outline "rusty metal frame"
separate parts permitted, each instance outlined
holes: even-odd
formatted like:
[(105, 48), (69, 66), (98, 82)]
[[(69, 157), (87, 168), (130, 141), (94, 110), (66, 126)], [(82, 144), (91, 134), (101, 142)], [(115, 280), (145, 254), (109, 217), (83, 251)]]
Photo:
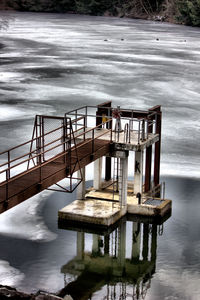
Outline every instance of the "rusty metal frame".
[[(108, 143), (113, 142), (112, 117), (112, 109), (110, 102), (104, 106), (85, 106), (67, 113), (62, 117), (37, 115), (35, 118), (32, 136), (31, 140), (26, 141), (26, 142), (0, 153), (0, 156), (6, 156), (7, 161), (0, 164), (0, 175), (2, 174), (6, 177), (0, 183), (0, 191), (2, 195), (3, 201), (0, 200), (0, 204), (3, 202), (6, 210), (10, 198), (17, 197), (18, 193), (24, 194), (19, 191), (13, 194), (10, 190), (10, 184), (19, 179), (24, 175), (29, 176), (32, 171), (36, 171), (35, 176), (37, 180), (38, 190), (36, 193), (40, 191), (43, 181), (50, 182), (53, 175), (60, 177), (61, 172), (65, 172), (66, 178), (70, 179), (70, 185), (68, 190), (55, 181), (55, 184), (61, 189), (66, 192), (72, 192), (82, 182), (82, 174), (81, 170), (83, 159), (88, 161), (88, 153), (90, 154), (90, 161), (93, 161), (97, 151), (99, 156), (101, 149), (105, 149), (105, 144), (100, 145), (96, 148), (97, 140), (109, 132), (110, 136)], [(161, 116), (160, 105), (147, 111), (122, 110), (122, 119), (134, 119), (139, 124), (138, 139), (138, 143), (148, 137), (149, 132), (149, 128), (155, 128), (155, 132), (160, 135), (160, 138), (156, 145), (156, 149), (154, 171), (154, 182), (159, 183), (159, 169), (160, 153), (161, 130)], [(62, 125), (44, 133), (44, 125), (45, 119), (61, 120)], [(57, 168), (54, 173), (46, 175), (41, 174), (50, 163), (58, 164), (60, 160), (64, 161), (63, 166)], [(52, 158), (45, 160), (45, 154), (55, 149), (61, 145), (64, 149)], [(87, 129), (87, 118), (91, 116), (97, 118), (101, 118), (96, 125), (97, 126)], [(55, 138), (51, 141), (45, 144), (45, 137), (55, 132), (61, 130), (61, 136)], [(29, 147), (29, 151), (25, 150), (25, 153), (13, 158), (12, 157), (13, 151), (22, 151), (24, 147)], [(108, 113), (108, 117), (106, 122), (102, 122), (102, 116), (101, 112), (105, 109)], [(19, 166), (23, 166), (23, 171), (13, 175), (11, 171)], [(86, 153), (82, 153), (80, 162), (79, 153), (87, 144), (90, 152)], [(89, 112), (90, 107), (97, 109), (97, 114), (90, 116)], [(73, 177), (73, 173), (79, 169), (81, 173), (81, 178)], [(103, 132), (98, 130), (104, 123), (107, 129)], [(22, 195), (15, 205), (24, 200)], [(84, 109), (84, 114), (80, 114), (80, 109)], [(78, 180), (78, 182), (74, 185), (72, 180)], [(25, 190), (29, 187), (24, 186)], [(50, 186), (44, 187), (49, 189)], [(48, 146), (48, 149), (44, 148)]]

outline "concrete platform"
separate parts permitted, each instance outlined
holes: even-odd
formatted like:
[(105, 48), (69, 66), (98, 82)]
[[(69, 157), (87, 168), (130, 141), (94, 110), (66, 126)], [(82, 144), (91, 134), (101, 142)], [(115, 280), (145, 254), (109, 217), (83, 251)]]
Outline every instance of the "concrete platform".
[(125, 207), (120, 210), (119, 203), (114, 203), (109, 201), (105, 201), (93, 199), (87, 199), (85, 200), (76, 200), (72, 203), (63, 208), (64, 209), (59, 210), (58, 215), (59, 220), (69, 220), (79, 222), (94, 224), (98, 225), (109, 226), (113, 224), (126, 214), (127, 211)]
[[(167, 199), (162, 200), (164, 199), (157, 198), (153, 199), (146, 196), (142, 197), (141, 202), (142, 202), (139, 206), (138, 201), (138, 200), (134, 194), (130, 192), (129, 192), (127, 196), (127, 213), (132, 214), (146, 216), (163, 216), (168, 212), (171, 210), (171, 205), (172, 201)], [(119, 194), (115, 193), (113, 198), (113, 193), (108, 190), (100, 191), (92, 190), (86, 194), (86, 198), (89, 199), (99, 199), (111, 201), (115, 200), (115, 203), (118, 203), (119, 199)]]
[(120, 210), (119, 199), (118, 193), (114, 195), (114, 202), (113, 199), (113, 194), (108, 191), (97, 191), (93, 190), (86, 194), (86, 200), (76, 200), (70, 204), (58, 211), (59, 222), (73, 222), (81, 224), (90, 224), (94, 226), (99, 226), (108, 227), (114, 224), (127, 214), (139, 215), (140, 216), (157, 218), (158, 217), (162, 217), (167, 214), (171, 212), (171, 200), (165, 199), (163, 200), (158, 198), (154, 199), (146, 197), (142, 197), (142, 203), (138, 205), (138, 200), (135, 195), (129, 193), (127, 197), (127, 207), (125, 207)]

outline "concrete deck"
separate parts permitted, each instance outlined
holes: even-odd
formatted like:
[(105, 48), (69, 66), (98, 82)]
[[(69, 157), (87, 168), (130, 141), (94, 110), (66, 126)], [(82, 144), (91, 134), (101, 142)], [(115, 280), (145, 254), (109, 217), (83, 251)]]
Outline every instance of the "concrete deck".
[(126, 208), (122, 208), (120, 211), (120, 208), (119, 203), (114, 203), (112, 202), (93, 199), (87, 199), (85, 200), (76, 200), (62, 209), (58, 211), (58, 216), (60, 220), (68, 220), (80, 222), (93, 224), (100, 225), (109, 226), (113, 224), (119, 220), (119, 219), (127, 213)]
[[(141, 202), (142, 202), (139, 206), (138, 201), (138, 200), (134, 194), (129, 192), (127, 196), (127, 213), (132, 214), (136, 214), (146, 216), (164, 216), (171, 208), (171, 200), (165, 199), (164, 200), (157, 198), (153, 201), (152, 200), (152, 199), (146, 196), (142, 197)], [(119, 199), (119, 195), (115, 192), (114, 197), (112, 192), (108, 190), (100, 191), (93, 190), (86, 194), (86, 198), (89, 199), (101, 199), (107, 202), (106, 200), (111, 201), (109, 202), (115, 201), (115, 203), (118, 203)]]
[[(112, 139), (115, 144), (115, 150), (131, 150), (136, 151), (140, 148), (142, 150), (158, 141), (159, 139), (159, 135), (157, 134), (149, 133), (148, 138), (147, 138), (143, 140), (142, 141), (141, 136), (138, 142), (138, 132), (137, 130), (133, 130), (132, 132), (131, 130), (130, 140), (130, 144), (129, 141), (125, 141), (125, 136), (124, 131), (120, 132), (118, 137), (118, 135), (113, 130), (112, 135)], [(96, 138), (107, 141), (110, 141), (111, 135), (111, 134), (110, 130), (104, 128), (94, 129), (94, 138)], [(87, 139), (92, 138), (92, 131), (85, 133), (85, 138)], [(76, 135), (80, 135), (81, 131), (79, 131)], [(87, 131), (91, 129), (93, 129), (88, 127), (87, 126)], [(81, 135), (80, 139), (82, 140), (83, 137)]]
[(171, 211), (171, 200), (165, 199), (164, 200), (157, 198), (153, 199), (146, 197), (142, 197), (142, 202), (139, 206), (137, 197), (133, 193), (129, 193), (127, 197), (127, 207), (125, 207), (120, 210), (119, 199), (119, 195), (115, 193), (113, 202), (113, 194), (109, 191), (100, 191), (92, 190), (86, 194), (86, 200), (76, 200), (62, 209), (58, 212), (58, 216), (60, 221), (64, 221), (64, 220), (82, 223), (104, 226), (111, 226), (127, 213), (137, 215), (152, 217), (163, 217), (167, 213)]

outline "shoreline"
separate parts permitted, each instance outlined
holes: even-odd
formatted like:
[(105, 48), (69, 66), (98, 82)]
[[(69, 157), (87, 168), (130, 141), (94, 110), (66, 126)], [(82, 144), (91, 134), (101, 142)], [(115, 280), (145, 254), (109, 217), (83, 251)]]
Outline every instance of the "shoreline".
[(30, 293), (25, 293), (16, 289), (16, 288), (10, 286), (4, 285), (0, 285), (0, 299), (5, 300), (5, 299), (14, 300), (21, 300), (19, 299), (26, 300), (69, 300), (73, 300), (71, 296), (70, 295), (66, 295), (64, 298), (59, 296), (62, 292), (62, 290), (54, 294), (40, 290), (34, 294)]
[(59, 12), (55, 11), (27, 11), (17, 10), (12, 8), (6, 7), (8, 8), (1, 8), (0, 6), (0, 12), (4, 12), (21, 13), (32, 13), (36, 14), (40, 13), (49, 14), (63, 14), (76, 15), (92, 17), (101, 17), (118, 18), (127, 19), (140, 20), (152, 21), (160, 23), (166, 23), (178, 25), (181, 25), (188, 26), (184, 24), (180, 22), (179, 22), (174, 19), (170, 17), (166, 17), (161, 14), (157, 13), (149, 14), (133, 14), (125, 15), (118, 13), (118, 15), (113, 15), (108, 12), (105, 12), (105, 13), (101, 15), (81, 14), (74, 11)]

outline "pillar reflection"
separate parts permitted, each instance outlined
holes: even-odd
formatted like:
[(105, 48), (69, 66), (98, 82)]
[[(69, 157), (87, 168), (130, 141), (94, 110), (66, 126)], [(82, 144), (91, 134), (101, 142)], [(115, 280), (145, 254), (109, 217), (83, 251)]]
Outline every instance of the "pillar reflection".
[[(151, 285), (151, 279), (156, 269), (157, 237), (158, 225), (141, 222), (127, 222), (123, 218), (117, 228), (110, 232), (95, 233), (94, 230), (84, 232), (77, 228), (69, 228), (77, 231), (77, 252), (73, 259), (61, 268), (61, 272), (64, 274), (65, 278), (70, 278), (70, 282), (66, 280), (64, 289), (60, 292), (60, 296), (70, 295), (75, 300), (98, 299), (106, 299), (110, 300), (125, 299), (144, 299), (147, 292)], [(90, 239), (91, 250), (86, 250), (87, 239)]]

